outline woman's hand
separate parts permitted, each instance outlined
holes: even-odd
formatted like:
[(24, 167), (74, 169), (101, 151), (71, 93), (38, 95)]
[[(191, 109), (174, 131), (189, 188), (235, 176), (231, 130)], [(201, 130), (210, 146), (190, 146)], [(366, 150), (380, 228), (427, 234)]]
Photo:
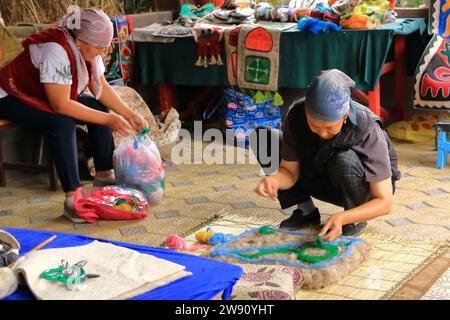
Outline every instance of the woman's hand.
[(114, 132), (118, 134), (123, 137), (127, 136), (131, 133), (132, 129), (131, 125), (121, 116), (117, 114), (113, 113), (108, 113), (108, 119), (106, 125)]
[(148, 124), (146, 120), (138, 113), (134, 111), (130, 111), (132, 112), (126, 117), (126, 119), (133, 129), (137, 132), (139, 132), (144, 129), (148, 127)]
[(272, 199), (272, 200), (276, 200), (278, 196), (279, 183), (277, 178), (274, 176), (268, 176), (262, 180), (256, 190), (255, 189), (256, 193), (264, 197), (268, 197)]
[(334, 214), (329, 218), (319, 234), (323, 240), (328, 242), (337, 239), (338, 237), (342, 235), (343, 218), (344, 212), (340, 212)]

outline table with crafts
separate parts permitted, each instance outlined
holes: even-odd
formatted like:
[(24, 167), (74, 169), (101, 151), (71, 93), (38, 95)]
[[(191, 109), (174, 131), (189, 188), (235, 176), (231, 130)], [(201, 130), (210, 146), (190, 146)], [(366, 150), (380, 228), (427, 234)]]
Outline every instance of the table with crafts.
[[(76, 247), (88, 245), (97, 240), (101, 243), (110, 244), (123, 248), (130, 249), (142, 254), (149, 255), (175, 263), (186, 267), (184, 270), (193, 274), (172, 282), (131, 298), (133, 300), (206, 300), (215, 298), (221, 296), (224, 300), (228, 300), (231, 295), (233, 287), (242, 275), (243, 272), (241, 267), (235, 265), (163, 248), (158, 248), (140, 245), (107, 240), (90, 238), (82, 235), (68, 234), (63, 233), (11, 228), (3, 229), (15, 237), (21, 246), (20, 255), (24, 255), (37, 245), (54, 235), (58, 236), (54, 240), (44, 246), (40, 251), (46, 249)], [(27, 286), (20, 286), (16, 292), (4, 299), (9, 300), (27, 300), (35, 298)], [(86, 266), (89, 267), (89, 260)]]
[[(390, 114), (380, 106), (380, 77), (390, 72), (395, 72), (395, 117), (401, 119), (405, 108), (406, 80), (407, 38), (413, 35), (422, 34), (427, 27), (423, 18), (399, 19), (395, 22), (386, 24), (382, 28), (376, 29), (344, 29), (337, 31), (315, 35), (297, 31), (295, 29), (283, 31), (281, 35), (279, 54), (280, 62), (278, 84), (278, 88), (306, 88), (312, 80), (321, 70), (336, 68), (341, 70), (350, 76), (356, 82), (355, 95), (367, 102), (371, 110), (386, 119)], [(196, 44), (193, 37), (177, 38), (173, 43), (141, 42), (135, 42), (135, 63), (136, 79), (139, 85), (180, 85), (203, 86), (228, 86), (226, 66), (210, 66), (206, 68), (195, 66), (197, 51)]]

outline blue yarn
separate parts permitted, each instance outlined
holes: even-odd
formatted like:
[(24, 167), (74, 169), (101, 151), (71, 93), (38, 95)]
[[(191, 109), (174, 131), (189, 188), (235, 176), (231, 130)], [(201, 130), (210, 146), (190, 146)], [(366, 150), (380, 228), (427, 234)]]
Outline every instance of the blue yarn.
[[(210, 245), (214, 246), (218, 244), (223, 243), (231, 239), (232, 235), (230, 234), (218, 233), (214, 233), (214, 235), (209, 238), (208, 241)], [(209, 228), (206, 230), (208, 231), (211, 229)]]
[(304, 32), (316, 35), (323, 33), (326, 33), (330, 31), (336, 31), (341, 29), (341, 27), (333, 23), (327, 21), (323, 21), (316, 18), (307, 17), (300, 19), (298, 22), (298, 30)]
[(319, 3), (317, 4), (316, 5), (316, 9), (318, 12), (322, 13), (326, 11), (327, 11), (332, 14), (334, 14), (331, 8), (332, 7), (326, 7), (323, 3)]
[[(227, 247), (237, 241), (238, 239), (255, 232), (259, 232), (259, 228), (255, 228), (246, 231), (237, 236), (232, 236), (229, 240), (224, 242), (217, 248), (211, 251), (211, 256), (229, 256), (244, 262), (254, 263), (256, 262), (260, 263), (264, 262), (275, 263), (281, 263), (285, 265), (289, 265), (300, 268), (317, 269), (326, 267), (337, 261), (342, 259), (351, 253), (354, 245), (355, 245), (364, 241), (357, 238), (345, 236), (341, 236), (340, 239), (329, 242), (330, 244), (337, 245), (347, 245), (347, 250), (332, 259), (315, 264), (305, 264), (284, 259), (266, 258), (254, 259), (242, 257), (238, 253), (250, 251), (258, 251), (262, 249), (272, 249), (283, 248), (300, 247), (304, 245), (300, 244), (284, 244), (261, 247), (251, 247), (236, 249), (228, 249)], [(281, 229), (273, 228), (276, 232), (294, 235), (313, 236), (316, 234), (295, 231), (290, 231)]]

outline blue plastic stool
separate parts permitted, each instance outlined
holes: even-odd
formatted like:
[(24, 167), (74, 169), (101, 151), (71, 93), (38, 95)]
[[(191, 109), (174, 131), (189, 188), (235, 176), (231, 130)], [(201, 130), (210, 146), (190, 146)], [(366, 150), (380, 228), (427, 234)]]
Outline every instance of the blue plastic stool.
[(434, 127), (437, 133), (437, 153), (436, 166), (439, 170), (445, 167), (447, 163), (448, 154), (450, 153), (450, 142), (447, 138), (447, 133), (450, 132), (450, 121), (442, 121), (435, 124)]

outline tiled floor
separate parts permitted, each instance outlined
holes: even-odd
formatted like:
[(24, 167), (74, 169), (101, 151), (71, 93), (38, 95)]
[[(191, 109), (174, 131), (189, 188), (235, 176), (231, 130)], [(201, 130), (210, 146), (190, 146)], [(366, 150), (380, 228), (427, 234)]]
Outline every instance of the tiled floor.
[[(243, 215), (281, 219), (285, 216), (279, 207), (279, 202), (258, 197), (254, 190), (260, 178), (260, 169), (258, 165), (250, 162), (246, 155), (247, 164), (201, 164), (193, 165), (185, 164), (167, 166), (165, 197), (159, 205), (151, 208), (147, 218), (136, 221), (101, 221), (96, 224), (74, 224), (61, 217), (63, 196), (62, 192), (47, 192), (46, 175), (41, 174), (34, 176), (26, 175), (11, 171), (7, 172), (8, 187), (0, 190), (0, 227), (16, 227), (84, 234), (89, 236), (150, 245), (159, 245), (169, 233), (180, 233), (196, 226), (218, 212), (236, 213)], [(399, 157), (399, 167), (402, 172), (402, 178), (397, 185), (392, 213), (369, 222), (368, 232), (391, 234), (412, 239), (427, 239), (445, 241), (450, 240), (450, 165), (441, 170), (435, 169), (435, 158), (434, 144), (395, 144)], [(315, 201), (322, 214), (322, 222), (326, 221), (327, 217), (339, 208), (329, 204)], [(447, 290), (444, 294), (448, 297), (448, 274), (436, 284), (445, 283)], [(443, 290), (430, 290), (426, 297), (433, 297), (434, 291), (441, 298)]]

